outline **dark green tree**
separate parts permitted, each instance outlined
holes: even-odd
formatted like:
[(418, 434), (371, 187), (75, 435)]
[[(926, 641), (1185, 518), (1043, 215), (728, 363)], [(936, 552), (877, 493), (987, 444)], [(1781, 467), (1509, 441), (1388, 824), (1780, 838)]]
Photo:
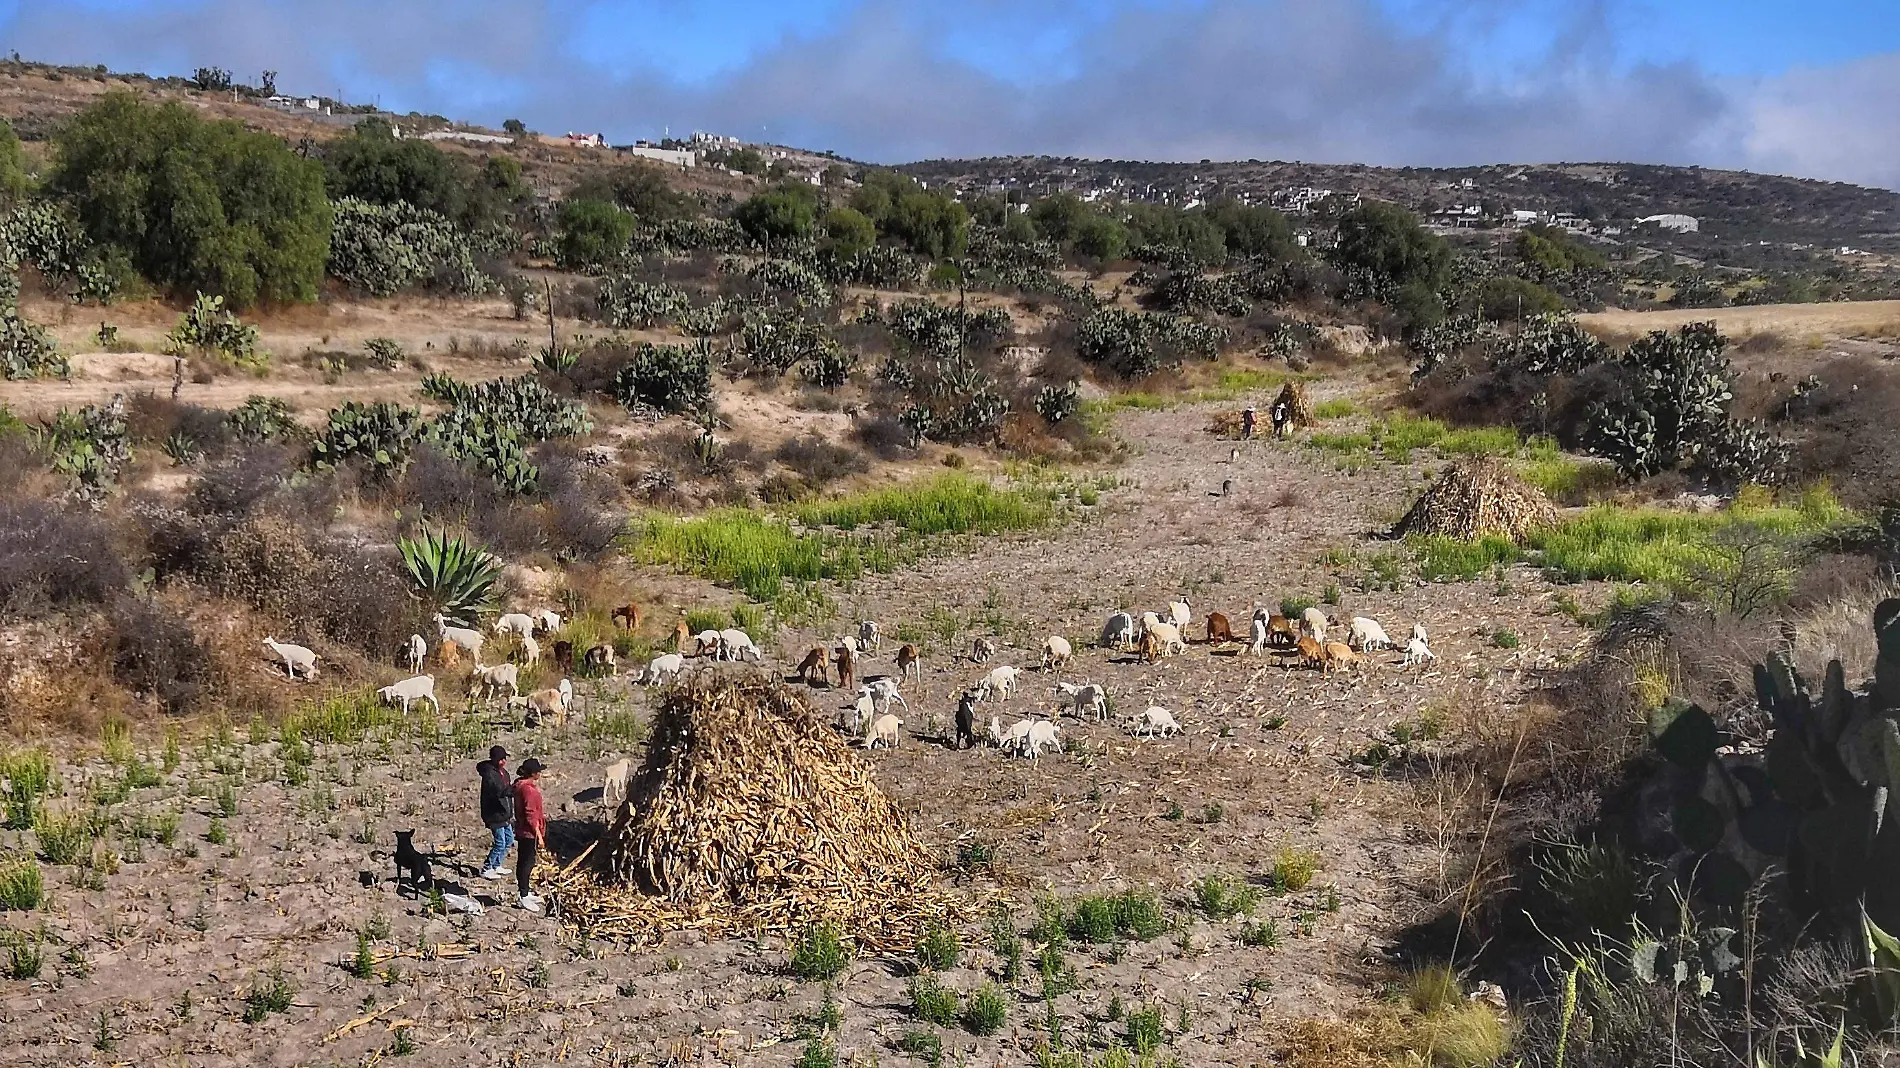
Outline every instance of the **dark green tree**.
[(1087, 218), (1095, 214), (1092, 208), (1078, 197), (1069, 193), (1059, 193), (1036, 200), (1030, 207), (1027, 216), (1041, 236), (1064, 245), (1073, 241), (1079, 229)]
[(1223, 231), (1225, 247), (1231, 255), (1286, 261), (1297, 257), (1297, 247), (1291, 227), (1284, 215), (1270, 207), (1249, 205), (1232, 198), (1222, 198), (1205, 208), (1205, 217)]
[(1433, 324), (1444, 317), (1443, 300), (1438, 294), (1449, 282), (1452, 256), (1448, 243), (1423, 229), (1411, 213), (1396, 205), (1378, 201), (1369, 201), (1343, 214), (1338, 221), (1338, 241), (1333, 252), (1334, 263), (1349, 276), (1359, 295), (1387, 300), (1412, 328)]
[(1512, 275), (1499, 275), (1487, 279), (1479, 286), (1474, 296), (1478, 312), (1483, 318), (1495, 322), (1525, 320), (1536, 316), (1560, 313), (1566, 310), (1563, 299), (1556, 293), (1537, 283)]
[(570, 199), (563, 202), (557, 215), (559, 234), (557, 256), (562, 267), (572, 270), (599, 268), (612, 262), (623, 254), (634, 232), (635, 221), (632, 215), (610, 203), (591, 199)]
[(31, 185), (21, 142), (9, 123), (0, 118), (0, 205), (9, 204), (25, 196)]
[(810, 235), (816, 221), (818, 205), (816, 193), (810, 187), (800, 184), (783, 186), (752, 196), (735, 210), (732, 218), (751, 239), (768, 248), (781, 247), (804, 239)]
[(426, 141), (395, 138), (393, 129), (382, 119), (372, 118), (360, 121), (350, 134), (331, 143), (324, 151), (328, 187), (332, 198), (350, 196), (380, 205), (404, 202), (445, 216), (465, 227), (485, 222), (492, 206), (477, 190), (477, 182), (468, 165)]
[(836, 207), (826, 213), (823, 222), (823, 246), (831, 254), (841, 259), (848, 258), (871, 248), (876, 243), (877, 231), (871, 219), (855, 209), (847, 207)]
[(700, 212), (697, 203), (692, 197), (673, 188), (659, 167), (647, 164), (631, 164), (587, 175), (569, 191), (568, 197), (608, 201), (634, 214), (640, 222), (650, 224), (669, 220), (692, 218)]
[(331, 218), (320, 165), (300, 158), (280, 139), (227, 121), (206, 121), (181, 103), (147, 104), (128, 92), (113, 92), (69, 120), (56, 137), (57, 162), (47, 181), (47, 191), (70, 206), (95, 244), (133, 266), (158, 287), (177, 293), (206, 292), (241, 307), (264, 301), (307, 301), (316, 297), (329, 249)]
[(514, 136), (521, 136), (527, 134), (527, 128), (523, 122), (516, 118), (510, 118), (504, 121), (502, 128), (504, 132)]
[(1073, 231), (1073, 247), (1077, 253), (1103, 261), (1115, 260), (1124, 256), (1128, 250), (1129, 236), (1128, 230), (1119, 220), (1092, 212), (1083, 218)]

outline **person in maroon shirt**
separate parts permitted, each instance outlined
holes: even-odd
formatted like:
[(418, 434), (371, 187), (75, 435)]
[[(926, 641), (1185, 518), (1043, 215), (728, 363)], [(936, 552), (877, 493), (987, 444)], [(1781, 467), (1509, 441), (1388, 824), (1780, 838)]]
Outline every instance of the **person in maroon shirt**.
[(519, 906), (525, 910), (538, 913), (542, 910), (542, 900), (531, 892), (531, 876), (539, 855), (545, 848), (545, 810), (538, 779), (546, 766), (531, 756), (518, 767), (514, 784), (514, 810), (518, 850), (517, 855), (516, 878), (519, 894)]

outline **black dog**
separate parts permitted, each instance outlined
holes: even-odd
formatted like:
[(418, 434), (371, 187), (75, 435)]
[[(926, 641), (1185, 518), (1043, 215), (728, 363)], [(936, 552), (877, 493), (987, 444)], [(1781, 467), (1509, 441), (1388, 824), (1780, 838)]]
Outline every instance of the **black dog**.
[(955, 715), (956, 735), (956, 748), (960, 750), (965, 747), (966, 739), (970, 748), (976, 748), (977, 740), (974, 732), (975, 710), (973, 696), (965, 692), (960, 699)]
[(412, 886), (418, 894), (433, 884), (430, 856), (416, 849), (413, 842), (415, 830), (395, 831), (397, 842), (394, 858), (398, 870), (397, 875), (399, 895), (406, 872)]

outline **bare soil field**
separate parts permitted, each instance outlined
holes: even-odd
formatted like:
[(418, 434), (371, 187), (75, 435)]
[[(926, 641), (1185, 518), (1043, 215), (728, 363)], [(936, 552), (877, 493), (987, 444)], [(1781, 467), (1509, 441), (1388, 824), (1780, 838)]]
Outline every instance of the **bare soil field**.
[[(881, 622), (886, 646), (860, 673), (889, 673), (900, 632), (924, 645), (924, 680), (909, 685), (901, 747), (862, 753), (926, 841), (949, 861), (972, 838), (996, 847), (995, 873), (962, 876), (974, 890), (1007, 893), (1026, 932), (1037, 896), (1137, 886), (1159, 892), (1175, 928), (1156, 940), (1068, 950), (1079, 984), (1052, 1002), (1068, 1045), (1085, 1049), (1123, 1033), (1109, 1007), (1159, 1006), (1171, 1051), (1184, 1066), (1265, 1064), (1289, 1020), (1343, 1011), (1379, 994), (1391, 935), (1456, 892), (1478, 797), (1440, 758), (1475, 734), (1497, 731), (1584, 638), (1537, 574), (1519, 570), (1473, 582), (1360, 593), (1351, 573), (1319, 562), (1328, 547), (1361, 548), (1411, 501), (1432, 463), (1380, 464), (1341, 474), (1297, 444), (1249, 443), (1228, 463), (1229, 444), (1206, 435), (1207, 406), (1122, 414), (1115, 428), (1133, 447), (1100, 504), (1051, 533), (976, 541), (907, 571), (832, 589), (840, 619), (768, 640), (766, 669), (785, 674), (807, 647), (866, 617)], [(585, 938), (559, 921), (514, 909), (512, 894), (473, 877), (487, 842), (476, 815), (475, 759), (494, 741), (545, 761), (557, 862), (568, 863), (599, 831), (599, 768), (642, 751), (610, 726), (619, 712), (647, 719), (653, 696), (621, 679), (583, 684), (582, 717), (539, 731), (453, 696), (441, 721), (348, 744), (320, 745), (301, 773), (266, 731), (249, 740), (246, 709), (230, 709), (231, 736), (185, 741), (178, 766), (112, 809), (126, 820), (178, 814), (176, 837), (142, 841), (90, 887), (82, 868), (47, 866), (52, 904), (38, 915), (4, 917), (19, 932), (44, 923), (46, 964), (38, 980), (0, 980), (0, 1038), (12, 1064), (361, 1065), (402, 1054), (413, 1065), (789, 1064), (799, 1056), (801, 1018), (817, 1011), (822, 991), (785, 973), (787, 930), (711, 940), (686, 930), (651, 948)], [(1197, 615), (1221, 610), (1242, 629), (1255, 606), (1321, 594), (1340, 586), (1334, 619), (1373, 615), (1395, 636), (1425, 622), (1439, 660), (1403, 669), (1395, 652), (1332, 676), (1198, 642), (1152, 666), (1094, 647), (1093, 636), (1109, 611), (1157, 609), (1185, 596)], [(1174, 739), (1138, 739), (1116, 726), (1061, 716), (1064, 750), (1034, 762), (945, 744), (957, 694), (988, 670), (963, 660), (975, 635), (997, 635), (1001, 662), (1029, 668), (1012, 698), (979, 710), (1009, 720), (1056, 705), (1056, 679), (1103, 682), (1120, 715), (1166, 706), (1186, 728)], [(899, 1062), (896, 1040), (916, 1027), (905, 991), (908, 959), (865, 955), (836, 982), (841, 1063)], [(1032, 975), (1008, 986), (1009, 1020), (993, 1038), (939, 1028), (946, 1054), (958, 1064), (1033, 1064), (1047, 1017)], [(397, 829), (439, 850), (438, 876), (490, 906), (482, 917), (441, 918), (397, 892), (388, 855)], [(1278, 946), (1245, 944), (1241, 919), (1208, 920), (1197, 911), (1189, 884), (1210, 872), (1241, 877), (1262, 894), (1252, 919), (1276, 924)], [(980, 914), (962, 928), (963, 962), (942, 981), (964, 992), (1001, 975)], [(1432, 724), (1444, 738), (1408, 745), (1380, 772), (1352, 760), (1397, 724)], [(84, 799), (114, 771), (74, 751), (59, 770), (67, 799)], [(1283, 851), (1311, 851), (1319, 867), (1309, 886), (1276, 894), (1269, 878)], [(1046, 634), (1073, 639), (1077, 662), (1057, 676), (1032, 670)], [(376, 970), (367, 980), (345, 968), (366, 929)], [(650, 580), (725, 603), (731, 595), (666, 576)], [(809, 699), (827, 713), (845, 698), (818, 687)], [(140, 750), (156, 765), (159, 740), (140, 738)], [(1508, 650), (1492, 637), (1507, 629), (1522, 641)], [(281, 999), (262, 997), (279, 974)], [(213, 783), (243, 783), (222, 798)]]
[(1714, 321), (1724, 333), (1737, 338), (1760, 333), (1782, 333), (1797, 341), (1811, 336), (1827, 338), (1890, 334), (1900, 323), (1900, 301), (1884, 300), (1648, 311), (1611, 310), (1579, 315), (1578, 320), (1587, 327), (1600, 331), (1637, 334), (1655, 330), (1672, 330), (1688, 323)]

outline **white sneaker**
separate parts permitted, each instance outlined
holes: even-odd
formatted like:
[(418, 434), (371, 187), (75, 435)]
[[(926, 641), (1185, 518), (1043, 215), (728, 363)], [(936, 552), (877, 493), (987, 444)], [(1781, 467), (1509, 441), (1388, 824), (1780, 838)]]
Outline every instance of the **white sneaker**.
[(479, 878), (491, 881), (496, 881), (505, 878), (507, 873), (502, 868), (493, 868), (482, 871), (479, 875)]
[(520, 898), (518, 903), (520, 908), (531, 913), (539, 913), (543, 910), (541, 900), (536, 896), (531, 894)]

